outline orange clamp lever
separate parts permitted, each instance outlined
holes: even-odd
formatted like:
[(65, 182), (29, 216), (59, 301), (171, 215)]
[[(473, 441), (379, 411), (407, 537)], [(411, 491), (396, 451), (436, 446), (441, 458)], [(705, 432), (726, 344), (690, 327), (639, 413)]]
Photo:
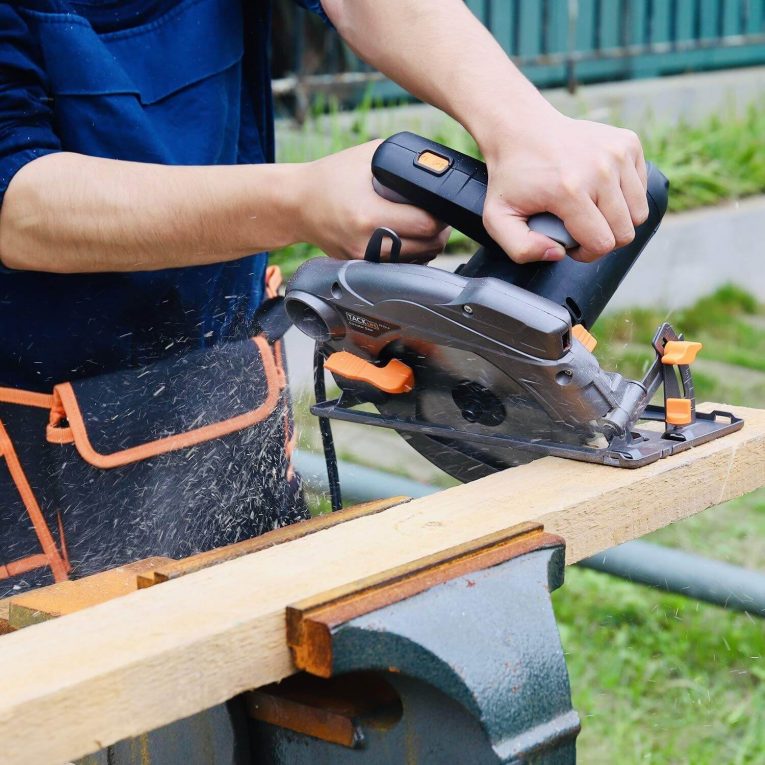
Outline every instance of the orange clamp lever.
[(398, 359), (392, 359), (383, 367), (379, 367), (351, 353), (341, 350), (330, 355), (323, 366), (334, 374), (347, 379), (368, 383), (384, 392), (392, 394), (408, 393), (414, 388), (414, 377), (412, 369)]
[(691, 400), (682, 398), (666, 398), (665, 421), (670, 425), (682, 426), (690, 424), (693, 420)]
[(662, 363), (666, 365), (688, 365), (693, 363), (699, 351), (702, 347), (702, 344), (698, 342), (676, 340), (667, 342), (664, 348), (664, 352), (661, 358)]

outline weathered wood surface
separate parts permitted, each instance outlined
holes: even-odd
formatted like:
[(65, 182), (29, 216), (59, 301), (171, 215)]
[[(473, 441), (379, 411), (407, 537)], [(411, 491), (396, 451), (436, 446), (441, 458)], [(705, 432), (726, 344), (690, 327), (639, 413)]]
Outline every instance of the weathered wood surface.
[(202, 569), (250, 554), (312, 534), (330, 527), (359, 517), (376, 513), (403, 502), (409, 501), (409, 497), (399, 496), (367, 502), (343, 509), (339, 512), (320, 515), (303, 522), (271, 531), (257, 537), (194, 555), (181, 560), (164, 559), (166, 562), (138, 575), (137, 582), (139, 588), (147, 587), (198, 571)]
[(209, 707), (246, 690), (277, 680), (294, 672), (285, 638), (285, 609), (290, 604), (529, 520), (543, 523), (546, 530), (565, 537), (569, 564), (765, 485), (765, 411), (734, 409), (748, 421), (742, 431), (638, 470), (624, 470), (549, 458), (345, 523), (146, 589), (89, 609), (1, 637), (0, 642), (0, 759), (7, 765), (62, 762)]

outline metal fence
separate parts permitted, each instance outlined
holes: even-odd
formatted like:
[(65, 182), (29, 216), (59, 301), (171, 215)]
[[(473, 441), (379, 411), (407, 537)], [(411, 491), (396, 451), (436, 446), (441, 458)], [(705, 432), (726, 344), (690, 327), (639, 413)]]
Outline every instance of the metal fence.
[[(765, 64), (765, 0), (466, 0), (467, 4), (484, 23), (507, 52), (537, 85), (547, 87), (564, 85), (573, 90), (581, 83), (637, 78), (741, 66)], [(281, 54), (274, 83), (277, 96), (293, 96), (299, 112), (316, 92), (332, 92), (345, 99), (370, 86), (380, 98), (403, 98), (404, 92), (358, 60), (336, 36), (291, 3), (278, 4), (282, 40), (276, 40)]]

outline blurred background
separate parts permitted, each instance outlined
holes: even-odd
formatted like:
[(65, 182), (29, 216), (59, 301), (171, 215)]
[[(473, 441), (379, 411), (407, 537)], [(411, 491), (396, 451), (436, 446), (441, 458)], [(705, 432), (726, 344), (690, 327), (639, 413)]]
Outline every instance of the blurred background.
[[(465, 0), (467, 4), (534, 83), (544, 88), (565, 86), (573, 93), (580, 85), (765, 64), (763, 17), (765, 6), (762, 0)], [(274, 88), (284, 112), (304, 119), (311, 106), (311, 99), (316, 93), (334, 94), (348, 103), (359, 97), (361, 87), (371, 82), (373, 95), (386, 100), (408, 98), (405, 92), (360, 61), (317, 17), (306, 13), (289, 0), (277, 0), (274, 21)]]
[[(647, 156), (671, 179), (670, 208), (661, 228), (594, 329), (601, 366), (640, 378), (652, 359), (650, 339), (658, 323), (667, 320), (705, 347), (694, 369), (697, 400), (765, 408), (765, 0), (474, 0), (467, 3), (556, 107), (568, 114), (630, 127), (641, 135)], [(573, 566), (554, 600), (570, 673), (575, 706), (584, 721), (578, 747), (582, 763), (765, 763), (765, 624), (763, 607), (740, 613)], [(407, 128), (478, 157), (477, 146), (458, 124), (412, 98), (358, 60), (321, 21), (301, 11), (289, 0), (279, 0), (275, 19), (274, 84), (278, 115), (277, 148), (280, 161), (303, 161)], [(399, 494), (419, 494), (449, 485), (451, 480), (414, 452), (394, 433), (338, 423), (335, 433), (348, 500)], [(733, 563), (753, 572), (765, 572), (765, 492), (760, 491), (654, 534), (649, 541)], [(328, 510), (318, 432), (308, 408), (311, 402), (311, 344), (293, 330), (286, 342), (300, 434), (300, 465), (309, 482), (314, 512)], [(446, 253), (433, 264), (452, 270), (473, 252), (473, 243), (455, 232)], [(289, 276), (304, 259), (322, 254), (303, 244), (273, 254)]]

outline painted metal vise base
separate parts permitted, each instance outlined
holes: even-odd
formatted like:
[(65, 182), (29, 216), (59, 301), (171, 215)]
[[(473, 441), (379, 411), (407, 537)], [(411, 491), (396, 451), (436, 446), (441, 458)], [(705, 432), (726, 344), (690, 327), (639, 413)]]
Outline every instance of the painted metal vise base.
[(579, 719), (571, 704), (568, 676), (549, 594), (563, 583), (564, 541), (526, 525), (509, 538), (492, 538), (449, 560), (426, 560), (416, 569), (389, 580), (293, 607), (288, 614), (288, 637), (297, 665), (327, 680), (305, 675), (256, 691), (248, 700), (257, 761), (274, 765), (369, 763), (440, 763), (566, 765), (575, 762), (575, 739), (579, 731)]

